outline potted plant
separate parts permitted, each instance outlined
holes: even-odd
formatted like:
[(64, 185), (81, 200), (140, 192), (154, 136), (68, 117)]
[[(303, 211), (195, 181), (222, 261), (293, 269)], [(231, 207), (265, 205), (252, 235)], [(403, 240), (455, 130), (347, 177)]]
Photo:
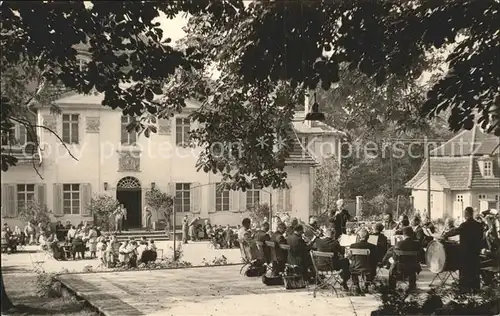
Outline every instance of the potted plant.
[[(147, 191), (145, 197), (146, 202), (148, 206), (152, 208), (156, 213), (156, 219), (153, 225), (156, 229), (160, 229), (169, 227), (171, 223), (171, 219), (173, 202), (173, 198), (166, 193), (156, 188)], [(160, 223), (164, 217), (165, 224), (163, 225), (167, 227), (160, 227)]]
[(94, 222), (96, 226), (100, 226), (102, 231), (109, 231), (114, 227), (111, 227), (110, 222), (111, 222), (110, 218), (112, 214), (117, 208), (119, 206), (119, 202), (114, 198), (110, 196), (102, 194), (104, 195), (97, 195), (92, 198), (90, 204), (88, 205), (88, 209), (94, 217)]

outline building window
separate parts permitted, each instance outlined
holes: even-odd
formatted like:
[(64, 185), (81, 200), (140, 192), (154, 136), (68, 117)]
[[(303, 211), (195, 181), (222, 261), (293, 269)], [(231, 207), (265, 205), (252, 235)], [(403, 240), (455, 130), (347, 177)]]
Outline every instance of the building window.
[(493, 176), (493, 165), (492, 161), (484, 161), (484, 176), (488, 177)]
[(246, 197), (246, 203), (247, 207), (252, 207), (250, 206), (258, 205), (260, 202), (260, 186), (259, 186), (254, 183), (252, 183), (252, 187), (251, 188), (247, 190)]
[(85, 60), (87, 59), (80, 57), (76, 57), (78, 58), (77, 60), (80, 72), (81, 71), (85, 71), (87, 68), (88, 60)]
[(487, 195), (485, 194), (479, 194), (478, 197), (479, 200), (482, 200), (487, 199)]
[(130, 116), (122, 116), (121, 119), (121, 144), (124, 145), (135, 145), (137, 140), (137, 132), (134, 130), (128, 131), (127, 128), (131, 123), (135, 122), (135, 118), (134, 118)]
[(176, 145), (184, 146), (188, 146), (190, 138), (189, 134), (190, 130), (190, 119), (188, 118), (177, 118), (176, 121)]
[(10, 131), (6, 133), (2, 132), (2, 145), (18, 145), (23, 146), (29, 143), (32, 143), (34, 138), (33, 132), (29, 131), (25, 125), (21, 124), (16, 124)]
[(33, 201), (35, 197), (35, 185), (33, 184), (18, 184), (17, 187), (17, 202), (18, 208), (22, 209), (29, 201)]
[(66, 214), (76, 215), (80, 214), (80, 184), (63, 184), (63, 213)]
[(72, 144), (78, 144), (79, 138), (79, 115), (77, 114), (63, 114), (63, 125), (62, 138), (65, 143)]
[(216, 193), (216, 211), (229, 211), (230, 206), (229, 202), (229, 198), (230, 194), (229, 190), (220, 188), (219, 190), (219, 186), (220, 184), (217, 184)]
[(463, 202), (463, 195), (457, 195), (457, 202)]
[(176, 183), (175, 188), (175, 204), (176, 212), (190, 212), (190, 188), (191, 184), (189, 183)]

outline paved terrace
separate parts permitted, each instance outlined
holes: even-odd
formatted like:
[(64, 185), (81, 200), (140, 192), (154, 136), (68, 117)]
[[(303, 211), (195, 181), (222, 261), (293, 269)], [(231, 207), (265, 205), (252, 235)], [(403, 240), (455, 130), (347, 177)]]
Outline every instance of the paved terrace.
[[(281, 286), (265, 286), (259, 278), (249, 278), (239, 274), (240, 265), (162, 270), (59, 275), (59, 279), (68, 287), (101, 311), (104, 315), (176, 315), (197, 316), (195, 315), (275, 316), (277, 311), (283, 315), (292, 315), (298, 311), (305, 312), (309, 315), (368, 315), (378, 307), (379, 303), (372, 294), (362, 297), (347, 297), (339, 290), (339, 297), (325, 291), (318, 293), (317, 298), (313, 298), (312, 287), (308, 289), (287, 291)], [(431, 280), (430, 272), (422, 272), (418, 282), (419, 288), (426, 288)]]

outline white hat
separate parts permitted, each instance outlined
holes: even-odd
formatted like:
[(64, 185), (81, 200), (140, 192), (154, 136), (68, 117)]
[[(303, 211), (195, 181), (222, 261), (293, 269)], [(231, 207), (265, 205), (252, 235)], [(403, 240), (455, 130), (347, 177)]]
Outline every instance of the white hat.
[(490, 209), (490, 214), (494, 215), (498, 215), (498, 210), (494, 209)]

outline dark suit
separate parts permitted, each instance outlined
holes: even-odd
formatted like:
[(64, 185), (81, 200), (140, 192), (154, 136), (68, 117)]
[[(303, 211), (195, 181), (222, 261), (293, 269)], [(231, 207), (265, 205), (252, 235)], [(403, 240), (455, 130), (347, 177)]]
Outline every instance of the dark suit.
[(352, 280), (355, 285), (359, 285), (359, 280), (358, 276), (365, 273), (367, 281), (372, 281), (375, 276), (378, 260), (379, 259), (378, 250), (377, 246), (370, 243), (366, 241), (361, 241), (356, 243), (355, 243), (350, 246), (351, 249), (366, 249), (370, 250), (369, 256), (360, 256), (354, 255), (351, 261), (351, 265), (350, 269), (352, 274)]
[(286, 244), (287, 242), (282, 233), (278, 231), (276, 231), (271, 235), (270, 240), (276, 243), (281, 244)]
[(389, 221), (391, 222), (384, 222), (384, 229), (387, 230), (393, 230), (397, 228), (398, 224), (399, 223), (397, 223), (393, 220)]
[(319, 257), (317, 261), (317, 265), (319, 270), (328, 270), (332, 268), (335, 270), (342, 270), (342, 278), (346, 283), (350, 277), (349, 264), (349, 260), (345, 258), (340, 258), (341, 254), (343, 253), (343, 249), (338, 242), (338, 241), (333, 238), (329, 237), (321, 238), (315, 241), (315, 247), (317, 251), (334, 253), (333, 263), (333, 267), (328, 267), (329, 262), (328, 258)]
[(422, 250), (421, 246), (415, 239), (407, 238), (397, 243), (393, 248), (389, 249), (383, 260), (385, 263), (391, 256), (395, 262), (391, 266), (389, 270), (389, 282), (390, 286), (394, 288), (396, 284), (398, 276), (409, 277), (409, 282), (410, 288), (416, 287), (416, 274), (420, 272), (421, 268), (419, 262), (415, 260), (415, 258), (411, 257), (403, 256), (405, 257), (395, 255), (395, 249), (403, 251), (415, 251), (420, 253)]
[(254, 239), (257, 241), (263, 242), (264, 243), (266, 241), (270, 241), (271, 238), (270, 237), (266, 232), (262, 230), (258, 230), (254, 235)]
[(377, 253), (378, 257), (377, 262), (382, 262), (383, 258), (385, 255), (389, 247), (389, 242), (387, 237), (382, 233), (376, 233), (371, 235), (376, 236), (378, 236), (377, 245)]
[(480, 253), (484, 244), (483, 225), (473, 219), (468, 219), (457, 228), (453, 229), (445, 234), (444, 237), (449, 237), (459, 235), (460, 237), (460, 248), (461, 252), (460, 257), (461, 257), (459, 282), (461, 287), (466, 290), (475, 289), (480, 289), (480, 272), (481, 264)]
[(428, 244), (428, 240), (429, 241), (423, 230), (421, 226), (419, 224), (414, 230), (415, 240), (420, 244), (422, 248), (426, 248)]
[(287, 262), (289, 265), (293, 265), (298, 266), (298, 270), (303, 273), (304, 277), (308, 275), (307, 271), (311, 268), (311, 261), (309, 255), (309, 248), (306, 243), (300, 235), (294, 233), (287, 237), (287, 243), (290, 247), (288, 253)]
[(286, 244), (287, 242), (282, 233), (278, 231), (276, 231), (271, 235), (270, 240), (276, 244), (275, 250), (277, 262), (273, 262), (273, 275), (277, 275), (284, 270), (286, 261), (286, 252), (281, 249), (276, 245), (279, 244)]
[(333, 220), (335, 228), (335, 239), (338, 239), (342, 234), (346, 234), (347, 232), (346, 225), (349, 220), (351, 220), (351, 216), (347, 210), (343, 209), (339, 214), (335, 215)]

